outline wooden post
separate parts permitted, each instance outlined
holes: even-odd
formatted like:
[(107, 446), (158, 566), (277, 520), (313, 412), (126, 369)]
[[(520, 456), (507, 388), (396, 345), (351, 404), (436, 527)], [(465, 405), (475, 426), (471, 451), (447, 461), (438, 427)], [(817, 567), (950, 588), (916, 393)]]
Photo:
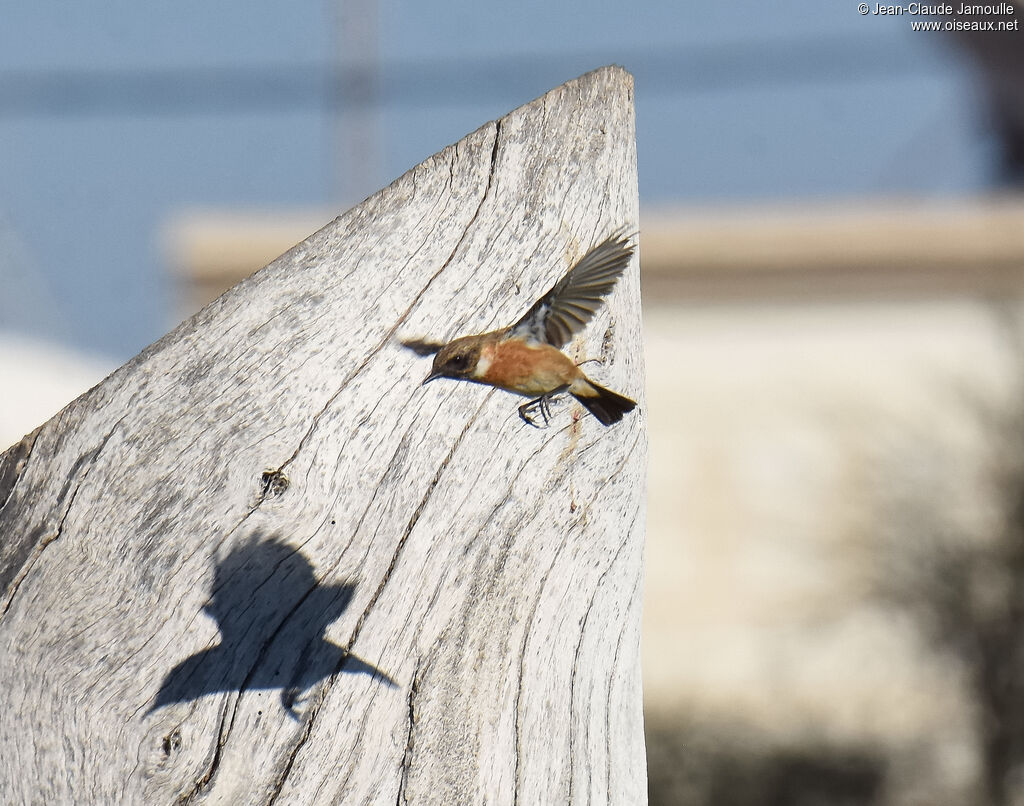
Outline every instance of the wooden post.
[(641, 401), (639, 409), (606, 429), (571, 400), (557, 404), (551, 428), (534, 430), (517, 416), (521, 397), (453, 380), (420, 387), (430, 365), (397, 343), (403, 337), (448, 338), (512, 323), (589, 248), (618, 227), (638, 227), (632, 78), (620, 68), (603, 68), (565, 84), (439, 152), (212, 303), (0, 456), (0, 803), (639, 803), (646, 797), (639, 658), (646, 445), (637, 260), (569, 354), (604, 361), (587, 367), (589, 376)]

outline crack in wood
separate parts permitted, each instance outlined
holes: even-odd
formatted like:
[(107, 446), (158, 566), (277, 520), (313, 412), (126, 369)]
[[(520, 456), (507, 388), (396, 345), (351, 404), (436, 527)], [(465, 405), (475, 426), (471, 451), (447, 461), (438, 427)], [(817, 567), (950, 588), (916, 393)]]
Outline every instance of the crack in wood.
[[(368, 616), (374, 607), (391, 577), (409, 537), (440, 479), (452, 460), (457, 450), (487, 403), (486, 398), (467, 423), (436, 471), (424, 494), (409, 520), (397, 544), (388, 567), (370, 600), (359, 617), (347, 643), (349, 649), (353, 648)], [(276, 783), (272, 795), (267, 802), (268, 806), (274, 803), (279, 795), (299, 753), (309, 737), (314, 722), (324, 701), (332, 686), (329, 679), (321, 687), (316, 704), (309, 709), (304, 720), (303, 732), (289, 754), (284, 768)]]
[[(176, 801), (179, 806), (186, 806), (194, 802), (197, 797), (207, 788), (219, 768), (222, 752), (234, 721), (234, 717), (240, 695), (236, 695), (235, 709), (229, 709), (228, 702), (231, 697), (227, 697), (222, 708), (212, 762), (206, 773), (195, 782), (191, 790)], [(225, 733), (225, 724), (229, 710), (231, 710), (231, 722)]]
[(500, 510), (506, 506), (511, 499), (518, 479), (535, 458), (551, 445), (561, 434), (572, 426), (565, 426), (551, 435), (528, 455), (516, 472), (508, 482), (506, 491), (502, 498), (494, 505), (489, 513), (482, 521), (479, 527), (471, 538), (467, 540), (461, 554), (461, 558), (466, 558), (472, 550), (484, 531), (492, 522)]
[(301, 732), (299, 738), (289, 754), (279, 775), (277, 776), (266, 805), (271, 806), (277, 801), (290, 774), (300, 750), (305, 744), (311, 733), (313, 725), (326, 696), (326, 682), (318, 693), (315, 701), (304, 714)]
[[(614, 683), (618, 676), (616, 673), (619, 668), (619, 660), (624, 636), (632, 623), (627, 617), (621, 620), (621, 627), (618, 637), (612, 664), (609, 670), (605, 714), (606, 788), (606, 798), (610, 798), (612, 788), (613, 768), (612, 759), (614, 754), (612, 745), (613, 735), (611, 725), (611, 706)], [(638, 571), (637, 577), (628, 600), (631, 603), (638, 603), (643, 579), (643, 568), (641, 564)], [(635, 517), (639, 515), (639, 506)], [(632, 532), (632, 525), (629, 531)]]
[(6, 600), (0, 613), (0, 619), (4, 618), (9, 611), (22, 584), (29, 574), (46, 548), (62, 536), (65, 524), (80, 490), (86, 481), (99, 456), (124, 418), (122, 416), (111, 428), (97, 447), (79, 456), (74, 465), (57, 500), (62, 502), (66, 497), (67, 503), (54, 530), (50, 533), (42, 535), (10, 584)]
[(219, 740), (210, 766), (205, 773), (196, 783), (186, 799), (178, 802), (184, 805), (192, 802), (195, 796), (202, 790), (209, 788), (219, 769), (221, 751), (228, 742), (244, 692), (248, 690), (250, 682), (276, 639), (291, 618), (319, 585), (317, 581), (282, 618), (280, 622), (263, 644), (247, 674), (238, 689), (231, 712), (231, 718), (225, 731), (227, 708), (222, 712), (218, 734)]
[[(311, 423), (292, 454), (275, 471), (281, 473), (297, 458), (308, 440), (316, 430), (322, 418), (349, 384), (362, 373), (373, 358), (388, 344), (393, 340), (397, 332), (434, 282), (449, 266), (471, 230), (489, 196), (495, 177), (501, 125), (500, 120), (495, 122), (494, 138), (491, 152), (487, 182), (481, 199), (450, 254), (437, 271), (431, 276), (383, 337), (367, 355), (357, 368), (348, 375), (313, 418)], [(252, 514), (263, 502), (266, 497), (264, 493), (256, 505), (245, 517)]]
[(399, 540), (388, 567), (370, 600), (358, 619), (347, 645), (353, 646), (359, 635), (366, 619), (378, 600), (393, 573), (399, 558), (410, 535), (441, 478), (467, 434), (475, 423), (490, 397), (487, 397), (466, 424), (439, 466), (420, 501), (410, 518)]
[(534, 600), (530, 613), (526, 620), (526, 624), (519, 654), (519, 670), (516, 694), (513, 704), (513, 709), (515, 714), (514, 727), (515, 732), (514, 755), (514, 784), (513, 803), (517, 805), (520, 788), (520, 765), (522, 733), (520, 701), (523, 691), (523, 683), (525, 676), (526, 650), (528, 645), (535, 616), (548, 581), (562, 551), (566, 545), (572, 530), (568, 528), (563, 535), (559, 546), (555, 551), (550, 563), (539, 581), (538, 593)]
[[(567, 543), (571, 530), (567, 530), (548, 568), (540, 580), (539, 592), (527, 621), (519, 656), (519, 676), (516, 695), (513, 705), (515, 713), (515, 755), (514, 775), (515, 789), (513, 795), (513, 803), (517, 805), (520, 788), (520, 760), (522, 736), (520, 702), (523, 689), (526, 653), (535, 614), (545, 586), (559, 555)], [(638, 432), (629, 448), (625, 450), (621, 461), (614, 470), (610, 472), (594, 492), (593, 498), (597, 499), (603, 490), (623, 469), (634, 451), (642, 432)], [(624, 546), (628, 544), (632, 530), (631, 526), (611, 562), (599, 579), (589, 603), (587, 613), (588, 617), (601, 582), (613, 566)], [(586, 622), (586, 616), (581, 626), (580, 640), (577, 646), (570, 686), (570, 691), (575, 684), (576, 668)], [(570, 803), (572, 783), (572, 729), (570, 724)], [(570, 694), (570, 718), (572, 705), (572, 694)]]
[(414, 739), (414, 731), (416, 722), (415, 699), (419, 691), (422, 660), (418, 660), (414, 670), (407, 705), (407, 718), (408, 726), (405, 749), (400, 770), (400, 781), (399, 788), (396, 798), (396, 806), (408, 803), (408, 797), (405, 790), (407, 785), (409, 772), (411, 768)]
[(17, 485), (27, 468), (36, 439), (43, 427), (39, 427), (0, 455), (0, 512), (4, 508), (12, 496)]
[[(572, 714), (574, 709), (576, 684), (578, 673), (579, 660), (589, 618), (603, 583), (618, 561), (624, 549), (631, 543), (632, 531), (632, 525), (626, 532), (624, 537), (611, 561), (599, 577), (589, 600), (587, 608), (580, 625), (579, 638), (575, 652), (570, 680), (569, 705), (570, 709), (569, 748), (569, 788), (568, 803), (573, 803), (574, 787), (575, 749), (575, 733), (571, 724)], [(590, 765), (586, 765), (588, 777), (591, 773)]]

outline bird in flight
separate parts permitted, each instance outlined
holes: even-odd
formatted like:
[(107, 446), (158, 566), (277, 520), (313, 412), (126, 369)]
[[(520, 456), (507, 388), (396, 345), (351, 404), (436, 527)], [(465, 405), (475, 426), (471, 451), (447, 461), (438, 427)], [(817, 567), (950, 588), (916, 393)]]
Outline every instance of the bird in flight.
[(434, 354), (432, 369), (422, 384), (441, 378), (463, 380), (492, 386), (533, 399), (519, 407), (520, 417), (528, 424), (539, 427), (534, 416), (538, 412), (546, 425), (550, 418), (550, 399), (567, 391), (594, 415), (603, 426), (610, 426), (636, 407), (635, 401), (594, 383), (561, 350), (590, 320), (629, 263), (635, 249), (630, 236), (617, 232), (591, 249), (516, 323), (503, 329), (481, 334), (461, 337), (445, 344), (420, 340), (405, 340), (403, 345), (422, 356)]

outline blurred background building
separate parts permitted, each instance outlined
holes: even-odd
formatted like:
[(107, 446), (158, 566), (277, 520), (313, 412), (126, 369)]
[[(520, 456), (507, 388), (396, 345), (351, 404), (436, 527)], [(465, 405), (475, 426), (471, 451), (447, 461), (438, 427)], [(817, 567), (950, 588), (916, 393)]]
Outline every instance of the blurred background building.
[(652, 804), (1019, 804), (1024, 802), (1024, 364), (1018, 308), (1024, 292), (1024, 42), (1019, 31), (914, 31), (912, 22), (1015, 22), (1024, 8), (949, 18), (861, 15), (855, 4), (764, 3), (519, 3), (496, 7), (398, 2), (198, 3), (153, 7), (105, 1), (84, 7), (45, 2), (9, 9), (0, 28), (0, 394), (0, 442), (11, 443), (202, 304), (419, 161), (483, 123), (589, 69), (616, 61), (635, 74), (651, 455), (644, 657)]

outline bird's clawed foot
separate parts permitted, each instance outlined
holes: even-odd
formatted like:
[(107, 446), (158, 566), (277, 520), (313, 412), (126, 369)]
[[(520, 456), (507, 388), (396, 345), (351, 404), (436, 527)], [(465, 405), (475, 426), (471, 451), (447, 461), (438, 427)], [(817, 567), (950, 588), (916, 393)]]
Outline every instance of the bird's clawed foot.
[(535, 420), (535, 416), (538, 412), (545, 428), (549, 425), (551, 417), (550, 403), (556, 396), (565, 391), (567, 387), (563, 386), (549, 392), (520, 406), (518, 410), (520, 416), (523, 421), (532, 426), (538, 428), (543, 427)]

